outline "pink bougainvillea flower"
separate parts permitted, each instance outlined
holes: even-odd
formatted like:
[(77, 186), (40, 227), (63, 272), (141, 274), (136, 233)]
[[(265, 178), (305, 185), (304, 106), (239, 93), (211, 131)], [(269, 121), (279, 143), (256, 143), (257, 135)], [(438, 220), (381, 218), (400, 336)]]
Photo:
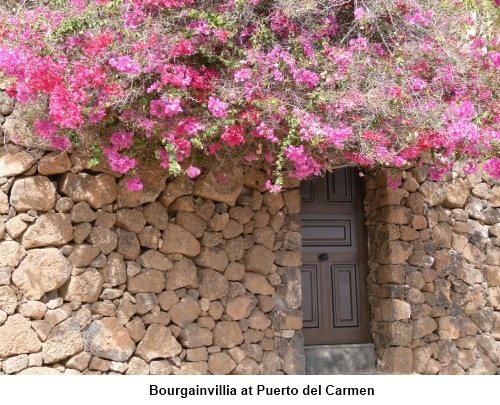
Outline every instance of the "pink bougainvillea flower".
[(396, 189), (400, 186), (401, 182), (401, 179), (396, 179), (392, 177), (389, 176), (388, 181), (388, 185), (392, 188)]
[(191, 166), (187, 169), (188, 178), (194, 178), (198, 176), (201, 172), (197, 167)]
[(193, 54), (195, 51), (195, 49), (191, 41), (187, 40), (181, 40), (181, 41), (177, 43), (172, 47), (171, 54), (173, 57), (177, 57), (186, 56)]
[(243, 82), (251, 77), (252, 73), (252, 70), (247, 68), (243, 68), (245, 69), (240, 69), (235, 72), (234, 75), (234, 81), (237, 82)]
[(186, 119), (181, 119), (178, 124), (177, 127), (176, 132), (180, 135), (187, 134), (185, 135), (193, 136), (197, 134), (198, 132), (203, 131), (205, 130), (205, 126), (200, 123), (198, 119), (194, 118), (188, 118)]
[(201, 35), (208, 35), (210, 32), (210, 27), (207, 22), (203, 20), (199, 20), (199, 21), (192, 22), (190, 25), (190, 29)]
[(71, 5), (77, 8), (81, 8), (85, 7), (85, 2), (82, 0), (71, 0)]
[(56, 86), (52, 92), (49, 104), (49, 113), (54, 123), (64, 128), (76, 129), (80, 125), (83, 123), (83, 117), (81, 113), (81, 106), (75, 102), (75, 94), (70, 93), (67, 89), (62, 86)]
[(184, 160), (190, 156), (191, 152), (191, 144), (188, 139), (182, 138), (171, 139), (171, 143), (174, 144), (176, 153), (176, 158), (178, 162), (180, 162)]
[(244, 157), (244, 158), (246, 162), (250, 163), (255, 161), (258, 160), (257, 156), (254, 154), (249, 154)]
[(125, 56), (121, 56), (109, 59), (109, 64), (118, 70), (118, 71), (130, 74), (137, 74), (142, 73), (139, 64), (135, 61), (128, 55), (123, 55)]
[(467, 162), (464, 166), (464, 172), (466, 175), (470, 175), (476, 173), (478, 169), (478, 165), (477, 162)]
[(398, 86), (393, 86), (389, 91), (389, 97), (393, 98), (397, 98), (401, 97), (402, 93), (401, 88)]
[(131, 191), (141, 191), (143, 188), (143, 184), (140, 178), (136, 176), (126, 181), (126, 188)]
[(164, 149), (160, 149), (156, 151), (160, 161), (160, 167), (167, 169), (169, 166), (169, 157), (168, 152)]
[(127, 173), (130, 169), (134, 168), (136, 164), (136, 160), (124, 155), (122, 155), (114, 148), (104, 148), (103, 152), (108, 159), (109, 164), (111, 169), (121, 173)]
[(265, 155), (264, 153), (264, 160), (269, 163), (273, 163), (275, 160), (275, 158), (270, 153), (266, 153)]
[(180, 102), (180, 97), (175, 99), (166, 99), (152, 100), (150, 104), (150, 114), (154, 116), (159, 118), (172, 117), (178, 114), (183, 111)]
[(104, 109), (100, 109), (99, 111), (95, 111), (89, 114), (89, 122), (93, 124), (95, 124), (101, 122), (106, 116), (106, 110)]
[(216, 37), (220, 42), (225, 43), (227, 40), (229, 33), (228, 31), (216, 29), (213, 29), (213, 32)]
[(433, 15), (433, 11), (431, 10), (426, 10), (423, 14), (422, 11), (418, 10), (414, 14), (406, 16), (408, 23), (413, 25), (418, 24), (423, 26), (424, 27), (428, 27), (431, 23), (430, 19)]
[(268, 190), (272, 193), (278, 193), (282, 191), (282, 190), (281, 186), (277, 184), (273, 184), (270, 180), (267, 180), (265, 184), (267, 190)]
[(294, 177), (300, 180), (304, 179), (312, 175), (318, 175), (321, 169), (321, 165), (312, 158), (306, 151), (303, 144), (297, 147), (291, 145), (286, 149), (284, 153), (287, 158), (294, 164), (294, 170), (290, 172), (290, 176)]
[(363, 7), (359, 7), (354, 10), (354, 15), (355, 19), (359, 21), (363, 19), (366, 15), (366, 12), (364, 8)]
[(134, 133), (130, 132), (116, 132), (111, 135), (110, 140), (111, 144), (118, 148), (119, 149), (129, 149), (132, 147), (133, 143)]
[(44, 120), (42, 121), (37, 121), (34, 123), (34, 127), (35, 133), (45, 139), (50, 139), (59, 132), (59, 127), (52, 122), (48, 120)]
[(412, 90), (417, 91), (423, 90), (427, 85), (427, 83), (426, 81), (419, 78), (415, 78), (413, 81), (411, 86)]
[(257, 138), (260, 137), (267, 139), (274, 143), (276, 143), (280, 140), (275, 136), (273, 128), (269, 127), (263, 122), (261, 122), (254, 130), (251, 134), (252, 136)]
[(314, 72), (307, 69), (303, 69), (296, 71), (293, 75), (293, 77), (296, 82), (297, 83), (301, 84), (305, 84), (308, 88), (313, 88), (317, 86), (319, 81), (319, 76)]
[(210, 96), (208, 103), (208, 108), (211, 113), (216, 117), (219, 118), (226, 118), (228, 115), (227, 109), (229, 105), (228, 103), (224, 102), (217, 98)]
[(246, 142), (244, 137), (243, 134), (244, 132), (240, 125), (233, 125), (225, 130), (223, 134), (221, 136), (221, 140), (226, 144), (233, 147), (236, 146), (244, 144)]
[(59, 150), (65, 150), (71, 147), (71, 143), (66, 137), (62, 136), (56, 136), (51, 138), (51, 146)]
[(500, 178), (500, 159), (498, 158), (493, 158), (484, 164), (484, 170), (493, 177), (496, 178)]
[(221, 144), (219, 143), (215, 143), (210, 145), (209, 144), (208, 151), (209, 149), (209, 154), (213, 155), (214, 154), (218, 152), (221, 148)]

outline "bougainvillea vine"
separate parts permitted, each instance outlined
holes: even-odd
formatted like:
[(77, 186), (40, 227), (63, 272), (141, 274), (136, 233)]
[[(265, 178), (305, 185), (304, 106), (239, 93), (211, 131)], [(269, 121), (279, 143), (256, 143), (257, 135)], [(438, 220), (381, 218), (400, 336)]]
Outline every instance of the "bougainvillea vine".
[(0, 9), (0, 70), (8, 79), (7, 94), (15, 99), (33, 128), (33, 135), (47, 140), (57, 149), (69, 149), (74, 142), (88, 146), (106, 159), (112, 169), (130, 176), (126, 186), (137, 191), (143, 187), (134, 170), (149, 156), (174, 175), (184, 172), (193, 179), (215, 158), (248, 164), (261, 163), (273, 176), (267, 187), (279, 192), (284, 172), (301, 180), (343, 164), (401, 166), (418, 163), (424, 152), (435, 158), (434, 174), (436, 178), (455, 161), (465, 160), (467, 170), (473, 171), (481, 161), (486, 160), (485, 168), (491, 175), (500, 175), (500, 37), (498, 33), (497, 2), (473, 0), (322, 0), (318, 1), (268, 0), (199, 1), (195, 0), (55, 0), (25, 2), (21, 9)]

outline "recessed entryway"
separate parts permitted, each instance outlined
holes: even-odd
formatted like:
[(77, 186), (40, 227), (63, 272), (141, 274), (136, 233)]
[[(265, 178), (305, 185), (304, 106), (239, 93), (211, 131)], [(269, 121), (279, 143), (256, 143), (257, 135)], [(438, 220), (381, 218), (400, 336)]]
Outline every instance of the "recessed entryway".
[[(302, 308), (304, 315), (304, 339), (306, 359), (306, 370), (308, 374), (366, 371), (366, 363), (374, 362), (373, 348), (371, 344), (370, 323), (367, 288), (367, 241), (363, 208), (362, 186), (357, 170), (353, 168), (341, 168), (321, 178), (301, 183), (302, 263)], [(359, 365), (345, 359), (360, 357)]]

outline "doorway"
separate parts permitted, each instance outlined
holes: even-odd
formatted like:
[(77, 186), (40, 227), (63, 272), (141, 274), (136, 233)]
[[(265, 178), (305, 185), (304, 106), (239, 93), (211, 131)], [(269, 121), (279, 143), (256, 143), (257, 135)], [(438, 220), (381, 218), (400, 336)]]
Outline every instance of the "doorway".
[(370, 318), (367, 288), (367, 240), (363, 210), (363, 190), (358, 171), (354, 168), (347, 167), (332, 172), (323, 177), (301, 183), (301, 208), (302, 264), (301, 268), (302, 286), (303, 333), (306, 352), (306, 370), (308, 361), (307, 354), (319, 350), (323, 353), (344, 347), (367, 344), (371, 347)]

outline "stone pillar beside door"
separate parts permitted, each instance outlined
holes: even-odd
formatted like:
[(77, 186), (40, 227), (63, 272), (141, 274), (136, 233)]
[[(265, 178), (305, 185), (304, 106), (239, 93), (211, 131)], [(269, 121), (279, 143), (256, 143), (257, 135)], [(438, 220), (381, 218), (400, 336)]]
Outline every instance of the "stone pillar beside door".
[(377, 170), (366, 173), (366, 188), (365, 207), (368, 236), (369, 297), (371, 309), (371, 327), (379, 371), (387, 373), (450, 374), (498, 374), (500, 370), (500, 212), (500, 188), (497, 182), (480, 171), (467, 176), (459, 166), (454, 173), (446, 173), (442, 181), (429, 181), (427, 167), (423, 166), (409, 170)]

